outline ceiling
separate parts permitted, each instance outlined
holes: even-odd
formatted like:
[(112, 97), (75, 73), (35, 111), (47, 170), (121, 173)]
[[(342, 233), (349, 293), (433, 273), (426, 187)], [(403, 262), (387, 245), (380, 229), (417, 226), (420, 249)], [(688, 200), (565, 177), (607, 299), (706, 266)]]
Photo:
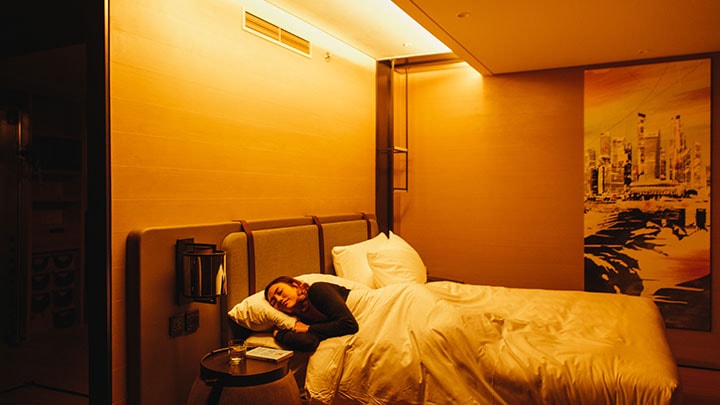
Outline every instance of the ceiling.
[(0, 58), (16, 56), (38, 51), (80, 44), (85, 41), (86, 27), (85, 29), (86, 0), (43, 1), (39, 0), (5, 0), (0, 9)]
[[(485, 75), (558, 68), (594, 65), (720, 52), (720, 0), (514, 0), (510, 1), (450, 0), (266, 0), (324, 30), (378, 60), (452, 52)], [(39, 0), (6, 1), (0, 14), (0, 58), (84, 42), (84, 0), (65, 0), (61, 2), (43, 2)]]
[(450, 49), (390, 0), (315, 0), (311, 1), (297, 0), (264, 0), (267, 2), (322, 30), (336, 38), (350, 45), (377, 60), (384, 60), (432, 54), (450, 53)]
[[(720, 51), (720, 1), (716, 0), (543, 0), (484, 1), (476, 0), (369, 0), (358, 1), (336, 0), (267, 0), (279, 7), (343, 40), (378, 60), (445, 52), (448, 48), (431, 41), (423, 46), (427, 33), (414, 22), (405, 21), (408, 15), (479, 72), (487, 75), (568, 67), (597, 65), (708, 53)], [(398, 16), (397, 5), (407, 14)]]

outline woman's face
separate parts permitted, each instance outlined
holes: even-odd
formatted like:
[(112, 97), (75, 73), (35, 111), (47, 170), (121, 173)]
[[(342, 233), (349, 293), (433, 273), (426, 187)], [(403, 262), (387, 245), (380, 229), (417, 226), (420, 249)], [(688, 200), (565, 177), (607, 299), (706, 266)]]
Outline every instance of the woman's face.
[(268, 302), (275, 308), (286, 313), (291, 313), (298, 301), (298, 291), (296, 286), (282, 282), (278, 282), (270, 286), (268, 290)]

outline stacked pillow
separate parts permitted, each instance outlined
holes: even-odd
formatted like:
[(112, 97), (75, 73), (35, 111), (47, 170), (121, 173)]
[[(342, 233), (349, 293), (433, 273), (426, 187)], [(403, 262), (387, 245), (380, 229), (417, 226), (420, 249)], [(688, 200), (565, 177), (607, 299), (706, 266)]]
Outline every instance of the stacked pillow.
[(358, 282), (363, 284), (370, 288), (376, 288), (374, 275), (367, 258), (367, 253), (381, 248), (387, 244), (389, 240), (385, 233), (380, 233), (374, 238), (350, 245), (344, 246), (336, 246), (332, 248), (333, 263), (336, 274), (340, 277)]
[(399, 236), (390, 231), (388, 237), (381, 233), (369, 240), (346, 246), (337, 246), (332, 249), (333, 262), (336, 274), (341, 277), (361, 283), (371, 288), (378, 288), (392, 284), (410, 282), (423, 283), (427, 282), (427, 274), (425, 265), (419, 255), (412, 246)]

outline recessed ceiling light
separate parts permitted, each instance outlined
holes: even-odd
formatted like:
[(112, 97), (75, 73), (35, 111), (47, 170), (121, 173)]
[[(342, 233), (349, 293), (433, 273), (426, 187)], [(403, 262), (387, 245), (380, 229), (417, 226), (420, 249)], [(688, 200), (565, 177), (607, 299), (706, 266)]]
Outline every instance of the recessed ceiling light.
[(471, 16), (471, 13), (469, 12), (462, 12), (457, 14), (457, 18), (466, 18)]

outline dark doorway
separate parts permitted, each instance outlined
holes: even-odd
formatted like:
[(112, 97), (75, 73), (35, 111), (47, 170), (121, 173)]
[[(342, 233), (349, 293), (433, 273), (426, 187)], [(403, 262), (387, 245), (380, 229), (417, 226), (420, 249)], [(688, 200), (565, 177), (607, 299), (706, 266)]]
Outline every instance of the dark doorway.
[(111, 403), (110, 323), (109, 286), (109, 226), (108, 133), (106, 75), (106, 15), (104, 2), (72, 0), (63, 2), (20, 1), (3, 4), (0, 20), (0, 105), (2, 202), (0, 215), (4, 248), (0, 256), (0, 356), (0, 403), (74, 403)]
[(2, 306), (3, 370), (0, 389), (0, 402), (11, 403), (28, 400), (40, 403), (77, 399), (78, 404), (88, 402), (88, 338), (86, 312), (84, 251), (86, 198), (85, 156), (85, 50), (83, 44), (11, 57), (3, 60), (0, 95), (0, 136), (2, 140), (3, 206), (3, 238), (7, 247), (2, 253), (3, 270), (0, 274), (2, 295), (7, 298)]

